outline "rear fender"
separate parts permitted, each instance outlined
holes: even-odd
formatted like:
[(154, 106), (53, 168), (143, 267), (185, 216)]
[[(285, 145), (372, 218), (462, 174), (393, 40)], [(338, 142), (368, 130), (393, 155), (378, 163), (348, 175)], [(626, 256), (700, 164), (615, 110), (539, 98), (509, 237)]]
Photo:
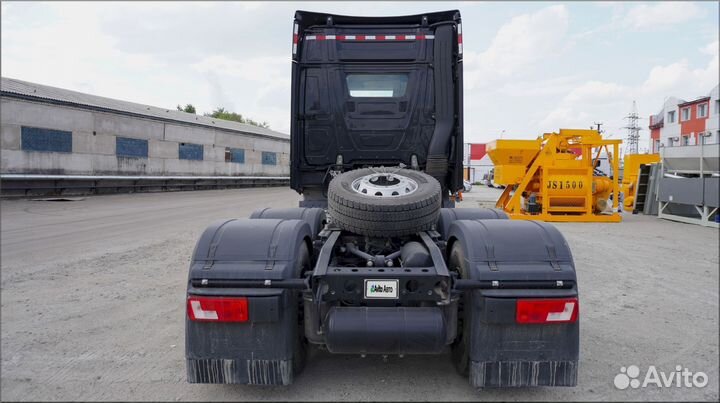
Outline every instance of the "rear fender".
[(263, 208), (255, 210), (250, 217), (252, 219), (296, 219), (304, 221), (310, 225), (310, 229), (313, 239), (314, 239), (323, 228), (327, 220), (325, 210), (321, 208), (304, 208)]
[(551, 280), (576, 281), (574, 262), (568, 245), (562, 234), (553, 226), (543, 222), (495, 219), (490, 220), (457, 220), (452, 223), (448, 231), (448, 253), (455, 242), (461, 242), (470, 273), (471, 279), (507, 281)]
[(442, 236), (444, 240), (448, 239), (450, 225), (454, 222), (458, 220), (496, 219), (509, 219), (508, 215), (503, 211), (499, 209), (489, 208), (442, 208), (440, 214), (438, 221), (437, 230)]
[(301, 246), (312, 237), (310, 225), (302, 220), (268, 219), (230, 219), (216, 222), (210, 225), (201, 236), (196, 245), (191, 264), (190, 279), (227, 280), (249, 280), (253, 279), (274, 280), (297, 278), (295, 262)]

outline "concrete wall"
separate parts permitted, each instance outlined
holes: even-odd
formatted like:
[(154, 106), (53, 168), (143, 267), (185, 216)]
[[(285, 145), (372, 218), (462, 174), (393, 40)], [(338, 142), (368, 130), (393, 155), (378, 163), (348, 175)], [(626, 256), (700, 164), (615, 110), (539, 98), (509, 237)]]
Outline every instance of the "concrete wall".
[[(159, 121), (148, 118), (131, 117), (117, 114), (2, 97), (0, 101), (0, 173), (91, 175), (184, 175), (207, 176), (239, 175), (266, 176), (289, 176), (289, 139), (274, 139), (222, 129)], [(26, 151), (22, 149), (21, 133), (22, 126), (61, 130), (72, 132), (72, 153)], [(117, 136), (148, 140), (148, 158), (123, 157), (115, 155), (116, 140)], [(180, 143), (203, 144), (203, 161), (179, 160), (178, 149)], [(245, 149), (245, 163), (225, 162), (225, 147)], [(277, 152), (277, 165), (261, 165), (262, 151)]]

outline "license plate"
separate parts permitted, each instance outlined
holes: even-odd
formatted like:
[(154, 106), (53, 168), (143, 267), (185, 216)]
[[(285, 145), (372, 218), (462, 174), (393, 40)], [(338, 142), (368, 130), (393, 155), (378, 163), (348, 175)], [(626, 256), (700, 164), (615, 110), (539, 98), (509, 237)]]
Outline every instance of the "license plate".
[(365, 279), (365, 299), (398, 299), (398, 280), (383, 280)]

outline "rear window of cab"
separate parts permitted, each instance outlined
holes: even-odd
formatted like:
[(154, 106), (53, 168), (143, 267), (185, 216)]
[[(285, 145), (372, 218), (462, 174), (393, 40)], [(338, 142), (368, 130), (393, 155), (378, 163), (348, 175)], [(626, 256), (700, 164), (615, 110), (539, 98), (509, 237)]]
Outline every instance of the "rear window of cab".
[(350, 97), (396, 98), (404, 96), (407, 88), (408, 78), (408, 73), (377, 74), (359, 73), (351, 73), (346, 75), (346, 81)]

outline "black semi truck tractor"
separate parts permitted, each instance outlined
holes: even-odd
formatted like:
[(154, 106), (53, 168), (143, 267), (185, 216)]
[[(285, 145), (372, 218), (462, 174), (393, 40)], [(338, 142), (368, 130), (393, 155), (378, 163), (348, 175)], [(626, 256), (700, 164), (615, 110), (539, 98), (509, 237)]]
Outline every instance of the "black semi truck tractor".
[(474, 387), (576, 386), (579, 347), (578, 290), (572, 254), (565, 239), (555, 227), (541, 222), (508, 220), (504, 213), (495, 209), (454, 208), (450, 195), (462, 189), (463, 131), (463, 70), (462, 27), (460, 13), (456, 10), (400, 17), (356, 17), (297, 11), (293, 24), (291, 118), (291, 187), (303, 196), (299, 208), (259, 209), (246, 219), (226, 219), (213, 223), (202, 234), (193, 253), (187, 288), (186, 345), (187, 380), (192, 383), (220, 383), (289, 385), (303, 369), (309, 347), (339, 354), (402, 356), (406, 354), (445, 354)]

